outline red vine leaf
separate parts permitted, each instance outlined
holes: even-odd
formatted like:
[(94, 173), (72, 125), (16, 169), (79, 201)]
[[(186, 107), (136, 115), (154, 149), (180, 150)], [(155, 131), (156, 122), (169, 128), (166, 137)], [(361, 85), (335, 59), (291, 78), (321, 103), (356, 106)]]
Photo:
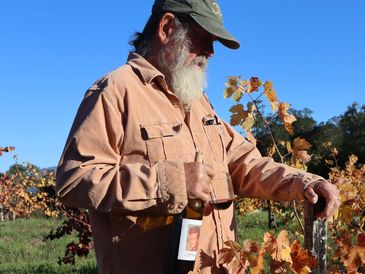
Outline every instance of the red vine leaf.
[(318, 263), (314, 256), (312, 256), (310, 252), (307, 250), (303, 250), (297, 240), (294, 240), (294, 241), (291, 246), (291, 256), (293, 263), (291, 267), (293, 272), (300, 274), (306, 274), (311, 272), (311, 269), (316, 268), (318, 267)]
[(258, 91), (258, 88), (262, 86), (262, 84), (261, 80), (257, 77), (251, 77), (251, 78), (248, 85), (247, 92), (248, 93), (250, 93)]

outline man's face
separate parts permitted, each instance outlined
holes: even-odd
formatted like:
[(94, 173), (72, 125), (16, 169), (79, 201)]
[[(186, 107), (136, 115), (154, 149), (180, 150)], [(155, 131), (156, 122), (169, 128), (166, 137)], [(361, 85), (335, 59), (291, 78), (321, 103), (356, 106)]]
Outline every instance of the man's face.
[(206, 85), (206, 70), (209, 57), (213, 56), (213, 42), (216, 38), (194, 23), (193, 23), (187, 28), (179, 27), (177, 26), (172, 35), (168, 44), (164, 47), (156, 54), (157, 60), (157, 68), (165, 75), (167, 83), (169, 87), (187, 108), (189, 108), (190, 104), (201, 95)]
[[(191, 24), (188, 31), (188, 37), (190, 40), (190, 48), (188, 56), (186, 61), (187, 65), (191, 64), (195, 59), (195, 58), (200, 56), (208, 58), (212, 57), (214, 53), (213, 42), (215, 41), (216, 37), (212, 35), (196, 24)], [(198, 62), (196, 65), (202, 67), (202, 64)]]

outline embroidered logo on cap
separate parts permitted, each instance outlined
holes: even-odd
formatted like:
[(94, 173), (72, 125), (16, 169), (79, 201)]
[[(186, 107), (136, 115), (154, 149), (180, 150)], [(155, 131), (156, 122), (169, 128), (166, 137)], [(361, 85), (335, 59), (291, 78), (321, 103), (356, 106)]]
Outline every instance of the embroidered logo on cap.
[(222, 13), (220, 8), (217, 2), (213, 2), (211, 6), (211, 9), (215, 15), (221, 18), (222, 18)]

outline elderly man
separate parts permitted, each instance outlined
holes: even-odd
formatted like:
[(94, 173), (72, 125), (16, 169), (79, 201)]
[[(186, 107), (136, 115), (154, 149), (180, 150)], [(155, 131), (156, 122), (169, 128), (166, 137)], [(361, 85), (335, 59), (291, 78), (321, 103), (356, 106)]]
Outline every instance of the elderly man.
[[(64, 205), (89, 209), (97, 261), (100, 273), (146, 274), (164, 272), (165, 259), (170, 252), (169, 246), (172, 218), (186, 207), (189, 196), (209, 202), (211, 187), (224, 192), (219, 185), (210, 186), (215, 173), (230, 172), (235, 192), (238, 196), (285, 201), (307, 199), (313, 203), (321, 196), (327, 200), (326, 208), (318, 217), (325, 218), (333, 214), (338, 207), (337, 189), (320, 177), (273, 162), (270, 158), (262, 157), (256, 148), (218, 117), (207, 98), (202, 92), (206, 82), (205, 78), (208, 59), (214, 55), (213, 42), (218, 41), (229, 48), (237, 49), (240, 43), (223, 27), (221, 10), (214, 0), (156, 0), (152, 9), (152, 14), (142, 33), (137, 33), (131, 44), (135, 48), (129, 55), (127, 63), (99, 80), (88, 90), (78, 111), (57, 170), (57, 193)], [(235, 237), (233, 204), (227, 209), (210, 211), (203, 218), (194, 269), (203, 273), (224, 273), (224, 267), (218, 264), (216, 260), (224, 241)], [(200, 151), (204, 158), (204, 163), (194, 161), (195, 151)]]

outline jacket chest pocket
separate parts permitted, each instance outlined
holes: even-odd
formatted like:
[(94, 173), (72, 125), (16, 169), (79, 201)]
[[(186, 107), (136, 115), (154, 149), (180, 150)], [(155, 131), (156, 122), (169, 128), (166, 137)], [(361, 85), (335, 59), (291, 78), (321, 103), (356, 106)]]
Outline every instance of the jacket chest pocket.
[(223, 141), (223, 129), (221, 125), (222, 124), (205, 124), (203, 127), (208, 140), (211, 151), (212, 151), (213, 157), (216, 162), (223, 163), (225, 159), (225, 149)]
[(145, 141), (147, 151), (147, 155), (151, 165), (158, 161), (165, 160), (176, 160), (178, 155), (177, 154), (176, 148), (178, 140), (176, 135), (178, 134), (182, 127), (182, 123), (162, 123), (158, 124), (141, 125), (141, 131), (142, 137)]

